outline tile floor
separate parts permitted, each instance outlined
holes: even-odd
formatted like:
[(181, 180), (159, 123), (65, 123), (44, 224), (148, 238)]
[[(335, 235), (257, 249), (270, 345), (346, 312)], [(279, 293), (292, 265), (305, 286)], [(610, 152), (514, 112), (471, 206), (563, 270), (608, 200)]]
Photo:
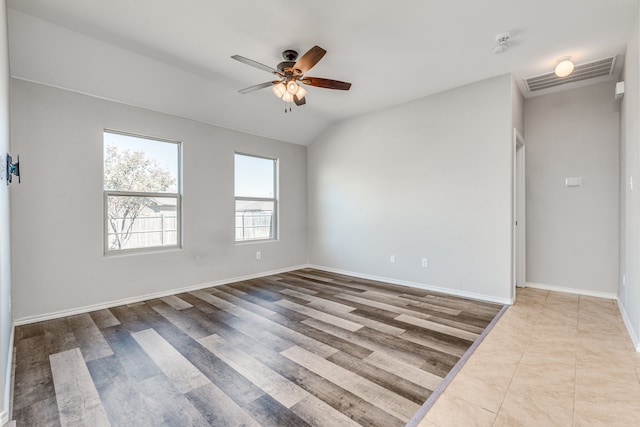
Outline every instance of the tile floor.
[(634, 349), (615, 301), (590, 297), (526, 288), (518, 290), (517, 303), (509, 308), (420, 423), (418, 427), (479, 426), (640, 426), (640, 355)]

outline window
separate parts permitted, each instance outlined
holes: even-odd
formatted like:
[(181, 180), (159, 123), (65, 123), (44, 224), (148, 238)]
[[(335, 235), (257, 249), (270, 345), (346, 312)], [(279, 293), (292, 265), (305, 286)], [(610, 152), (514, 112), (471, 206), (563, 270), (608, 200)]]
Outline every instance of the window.
[(236, 153), (235, 158), (235, 241), (248, 241), (276, 239), (278, 234), (276, 229), (277, 221), (277, 160)]
[(180, 143), (154, 139), (109, 131), (103, 133), (104, 165), (104, 189), (105, 253), (165, 247), (181, 247)]

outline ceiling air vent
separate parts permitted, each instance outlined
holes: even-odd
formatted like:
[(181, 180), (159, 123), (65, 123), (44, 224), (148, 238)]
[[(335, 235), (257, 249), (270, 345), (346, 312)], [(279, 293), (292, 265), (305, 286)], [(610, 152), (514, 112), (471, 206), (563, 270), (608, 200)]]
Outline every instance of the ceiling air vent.
[(524, 79), (524, 82), (529, 92), (535, 92), (570, 83), (577, 82), (599, 77), (603, 77), (612, 75), (614, 68), (616, 56), (598, 60), (578, 65), (576, 65), (573, 72), (568, 77), (559, 77), (553, 72), (548, 73)]

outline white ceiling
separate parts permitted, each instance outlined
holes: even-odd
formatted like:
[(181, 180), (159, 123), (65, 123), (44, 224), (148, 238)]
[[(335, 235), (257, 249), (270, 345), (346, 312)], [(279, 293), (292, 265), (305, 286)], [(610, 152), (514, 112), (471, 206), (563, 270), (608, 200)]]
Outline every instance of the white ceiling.
[[(11, 72), (13, 76), (65, 88), (289, 142), (307, 145), (333, 122), (396, 105), (448, 89), (510, 72), (517, 80), (551, 71), (559, 57), (570, 55), (577, 64), (625, 52), (629, 32), (637, 15), (638, 0), (460, 0), (420, 1), (324, 0), (315, 2), (275, 0), (8, 0)], [(273, 79), (272, 75), (230, 59), (235, 53), (275, 67), (284, 49), (295, 49), (303, 53), (316, 44), (329, 52), (307, 75), (353, 82), (351, 90), (347, 92), (308, 87), (307, 104), (284, 115), (284, 104), (267, 89), (243, 95), (236, 90)], [(492, 54), (496, 33), (512, 32), (512, 44), (507, 53)]]

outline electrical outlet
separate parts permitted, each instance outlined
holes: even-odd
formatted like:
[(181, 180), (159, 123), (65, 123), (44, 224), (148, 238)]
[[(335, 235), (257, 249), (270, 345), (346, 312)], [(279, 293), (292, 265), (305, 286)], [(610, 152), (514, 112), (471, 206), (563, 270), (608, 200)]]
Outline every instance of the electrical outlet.
[(390, 255), (390, 259), (389, 257), (390, 263), (395, 263), (395, 255)]
[(429, 267), (428, 263), (428, 259), (426, 258), (422, 258), (421, 261), (421, 265), (423, 268), (427, 268)]
[(256, 260), (260, 260), (261, 258), (261, 253), (260, 251), (256, 251)]

